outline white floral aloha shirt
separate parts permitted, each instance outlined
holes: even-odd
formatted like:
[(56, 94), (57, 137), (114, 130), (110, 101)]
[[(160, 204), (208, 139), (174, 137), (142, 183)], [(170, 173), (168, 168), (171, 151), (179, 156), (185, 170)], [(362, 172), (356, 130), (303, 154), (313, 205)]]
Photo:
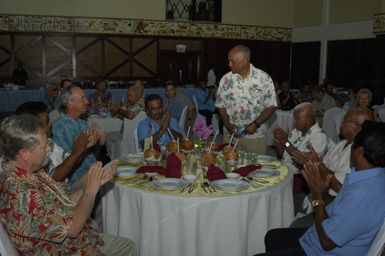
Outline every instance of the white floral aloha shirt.
[[(216, 107), (226, 109), (230, 122), (238, 127), (244, 127), (252, 122), (268, 107), (275, 106), (277, 107), (276, 95), (273, 82), (270, 76), (265, 72), (256, 68), (250, 63), (250, 74), (248, 78), (242, 79), (240, 75), (230, 72), (224, 75), (220, 82), (216, 102)], [(267, 126), (264, 122), (257, 130), (256, 133), (249, 137), (260, 137), (265, 135), (267, 131)]]

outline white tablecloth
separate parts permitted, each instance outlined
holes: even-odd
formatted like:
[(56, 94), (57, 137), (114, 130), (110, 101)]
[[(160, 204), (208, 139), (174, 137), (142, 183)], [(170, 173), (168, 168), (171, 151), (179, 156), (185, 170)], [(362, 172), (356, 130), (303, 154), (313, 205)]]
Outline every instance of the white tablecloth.
[(270, 188), (252, 193), (217, 197), (195, 197), (175, 196), (143, 191), (117, 184), (103, 197), (104, 232), (128, 238), (134, 241), (141, 256), (191, 256), (195, 255), (248, 256), (264, 251), (264, 237), (267, 231), (273, 228), (288, 227), (293, 220), (292, 176), (290, 173), (287, 178)]
[(121, 129), (122, 123), (123, 122), (121, 119), (117, 118), (111, 118), (93, 117), (89, 117), (87, 121), (91, 126), (94, 123), (98, 124), (99, 127), (107, 133), (113, 131), (118, 131)]

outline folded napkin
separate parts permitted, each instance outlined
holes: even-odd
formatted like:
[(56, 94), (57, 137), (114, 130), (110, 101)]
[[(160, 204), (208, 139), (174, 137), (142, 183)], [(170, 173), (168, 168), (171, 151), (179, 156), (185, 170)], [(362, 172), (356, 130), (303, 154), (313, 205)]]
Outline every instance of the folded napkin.
[(137, 169), (137, 173), (143, 173), (150, 172), (148, 173), (155, 172), (156, 172), (162, 175), (165, 175), (166, 173), (166, 169), (164, 167), (160, 166), (141, 166), (141, 167)]
[(156, 151), (161, 152), (161, 148), (157, 142), (153, 141), (153, 149), (158, 150)]
[(178, 156), (173, 153), (169, 155), (168, 154), (166, 161), (166, 171), (165, 176), (167, 177), (176, 178), (180, 178), (181, 176), (181, 171), (182, 163)]
[(246, 176), (253, 171), (257, 169), (259, 169), (262, 167), (259, 165), (246, 165), (248, 166), (241, 167), (234, 170), (233, 172), (240, 174), (242, 176)]
[(225, 173), (219, 168), (216, 166), (212, 164), (208, 167), (207, 175), (206, 173), (206, 175), (208, 180), (212, 181), (221, 179), (225, 179), (227, 178)]

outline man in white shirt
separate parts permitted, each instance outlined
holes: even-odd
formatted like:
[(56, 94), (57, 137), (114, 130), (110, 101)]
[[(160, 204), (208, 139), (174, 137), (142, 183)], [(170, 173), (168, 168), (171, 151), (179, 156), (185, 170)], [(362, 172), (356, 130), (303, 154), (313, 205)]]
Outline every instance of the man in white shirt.
[(315, 119), (315, 112), (312, 104), (307, 102), (295, 106), (293, 114), (295, 130), (294, 128), (289, 135), (281, 128), (277, 126), (273, 128), (273, 135), (276, 142), (276, 147), (277, 155), (283, 163), (287, 165), (290, 171), (291, 171), (295, 174), (299, 174), (302, 167), (302, 163), (297, 161), (293, 156), (295, 153), (300, 154), (304, 152), (309, 152), (312, 147), (319, 156), (323, 156), (327, 149), (328, 143), (327, 135), (322, 131)]

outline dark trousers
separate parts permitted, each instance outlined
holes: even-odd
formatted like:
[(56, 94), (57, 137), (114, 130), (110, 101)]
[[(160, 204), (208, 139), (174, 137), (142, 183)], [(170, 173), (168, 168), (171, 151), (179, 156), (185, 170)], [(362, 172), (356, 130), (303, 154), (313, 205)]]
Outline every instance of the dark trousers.
[(256, 255), (281, 256), (306, 256), (305, 252), (304, 252), (299, 243), (299, 238), (306, 232), (307, 228), (284, 228), (282, 229), (275, 229), (268, 231), (265, 237), (265, 241), (266, 253), (260, 254)]
[[(208, 126), (212, 124), (212, 120), (213, 114), (219, 114), (217, 109), (213, 112), (209, 111), (211, 110), (204, 109), (202, 110), (198, 110), (199, 114), (200, 114), (205, 117), (206, 121), (206, 125)], [(220, 117), (219, 118), (219, 125), (218, 123), (220, 133), (223, 134), (223, 123)]]

